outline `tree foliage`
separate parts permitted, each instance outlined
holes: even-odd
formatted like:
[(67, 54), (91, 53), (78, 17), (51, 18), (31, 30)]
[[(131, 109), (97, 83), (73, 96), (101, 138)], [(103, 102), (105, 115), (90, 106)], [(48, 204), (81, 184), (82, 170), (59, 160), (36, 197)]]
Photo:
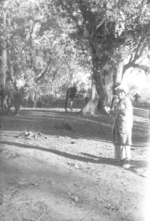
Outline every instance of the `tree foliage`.
[[(30, 0), (26, 1), (22, 0), (6, 0), (1, 3), (0, 13), (1, 51), (4, 51), (3, 43), (7, 52), (7, 74), (11, 78), (22, 78), (34, 86), (41, 87), (43, 91), (56, 94), (70, 85), (77, 79), (78, 72), (82, 73), (86, 76), (91, 72), (92, 91), (89, 109), (86, 107), (87, 113), (90, 110), (92, 105), (96, 104), (97, 94), (99, 95), (99, 107), (101, 108), (110, 102), (112, 87), (117, 81), (121, 81), (123, 74), (130, 68), (139, 68), (147, 72), (150, 70), (149, 60), (150, 22), (150, 3), (146, 0), (79, 0), (58, 0), (54, 1), (50, 0)], [(6, 14), (6, 19), (3, 18)]]
[[(86, 69), (87, 64), (81, 61), (85, 60), (80, 55), (80, 51), (76, 48), (73, 40), (69, 38), (69, 35), (72, 25), (66, 25), (66, 18), (60, 18), (58, 13), (56, 9), (56, 5), (52, 1), (38, 0), (36, 1), (30, 0), (26, 2), (22, 0), (18, 0), (10, 1), (5, 1), (7, 10), (7, 29), (8, 31), (7, 36), (9, 48), (8, 53), (8, 72), (11, 77), (16, 78), (25, 78), (28, 84), (38, 85), (42, 88), (46, 87), (49, 91), (46, 93), (51, 93), (58, 88), (68, 86), (79, 69)], [(82, 62), (82, 67), (80, 66)]]
[(82, 43), (81, 47), (86, 55), (90, 54), (91, 62), (91, 66), (93, 73), (93, 82), (96, 82), (96, 89), (100, 96), (101, 106), (106, 104), (104, 101), (108, 92), (108, 74), (110, 77), (111, 82), (113, 74), (114, 86), (118, 79), (119, 71), (122, 76), (129, 67), (140, 68), (147, 71), (149, 67), (139, 62), (139, 60), (147, 49), (149, 44), (149, 10), (150, 10), (148, 2), (144, 0), (138, 0), (124, 1), (118, 0), (104, 1), (90, 0), (92, 1), (78, 0), (71, 1), (63, 0), (57, 0), (61, 8), (62, 16), (68, 17), (68, 22), (74, 23), (74, 31), (72, 35), (79, 44)]

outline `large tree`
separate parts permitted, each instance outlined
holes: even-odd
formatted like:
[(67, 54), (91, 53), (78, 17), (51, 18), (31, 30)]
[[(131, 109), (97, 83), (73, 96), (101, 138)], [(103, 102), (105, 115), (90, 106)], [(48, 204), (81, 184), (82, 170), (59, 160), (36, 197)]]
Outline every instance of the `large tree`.
[(103, 108), (104, 106), (109, 104), (113, 85), (115, 86), (117, 80), (121, 80), (123, 75), (127, 69), (131, 67), (138, 68), (148, 71), (150, 67), (141, 62), (141, 57), (148, 55), (149, 45), (149, 3), (145, 0), (110, 0), (72, 0), (58, 0), (54, 1), (50, 0), (30, 0), (25, 2), (24, 0), (5, 0), (1, 8), (1, 25), (2, 65), (2, 71), (3, 81), (6, 77), (6, 68), (11, 76), (24, 76), (30, 83), (46, 85), (53, 90), (64, 85), (68, 86), (79, 69), (88, 69), (91, 74), (92, 84), (91, 96), (89, 101), (83, 109), (83, 113), (89, 112), (94, 114), (99, 100), (99, 108)]
[[(58, 8), (60, 14), (68, 18), (68, 23), (72, 25), (72, 36), (80, 46), (85, 54), (90, 57), (92, 74), (92, 89), (91, 98), (87, 104), (83, 109), (83, 113), (88, 113), (86, 112), (94, 113), (98, 104), (97, 99), (97, 93), (99, 96), (99, 107), (102, 108), (109, 103), (110, 91), (108, 76), (115, 86), (119, 74), (120, 72), (121, 77), (130, 66), (141, 68), (144, 67), (140, 64), (135, 63), (141, 56), (149, 41), (149, 6), (146, 0), (123, 0), (125, 1), (117, 0), (113, 0), (109, 1), (105, 0), (100, 1), (98, 0), (76, 0), (72, 1), (66, 0), (58, 0), (59, 7)], [(124, 62), (130, 57), (128, 61), (124, 66)]]

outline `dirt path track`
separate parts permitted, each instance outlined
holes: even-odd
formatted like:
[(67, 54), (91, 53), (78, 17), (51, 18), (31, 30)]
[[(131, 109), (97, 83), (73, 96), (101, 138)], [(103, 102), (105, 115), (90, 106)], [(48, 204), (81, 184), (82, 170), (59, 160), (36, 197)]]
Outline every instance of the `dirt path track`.
[(0, 145), (0, 221), (66, 221), (146, 221), (144, 212), (145, 204), (145, 191), (148, 178), (148, 171), (147, 167), (148, 163), (148, 110), (135, 109), (133, 136), (132, 157), (133, 155), (132, 166), (128, 171), (122, 168), (113, 160), (113, 146), (111, 142), (111, 126), (113, 121), (112, 117), (102, 115), (95, 117), (79, 117), (77, 113), (65, 113), (61, 110), (35, 109), (37, 110), (21, 110), (20, 116), (1, 116)]

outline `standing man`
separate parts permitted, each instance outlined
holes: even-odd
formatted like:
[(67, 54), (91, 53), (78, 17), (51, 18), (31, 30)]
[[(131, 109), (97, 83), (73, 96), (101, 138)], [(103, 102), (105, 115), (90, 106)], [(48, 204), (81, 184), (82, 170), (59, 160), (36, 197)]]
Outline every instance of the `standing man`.
[(130, 167), (131, 153), (130, 147), (131, 147), (132, 141), (132, 137), (133, 117), (133, 109), (132, 104), (129, 98), (126, 96), (128, 91), (128, 87), (126, 85), (120, 84), (121, 85), (117, 86), (115, 90), (116, 90), (118, 98), (118, 101), (113, 109), (107, 109), (106, 107), (106, 111), (115, 115), (115, 118), (112, 131), (113, 135), (113, 141), (115, 152), (115, 158), (120, 161), (122, 166), (127, 169)]
[(139, 101), (140, 96), (137, 92), (133, 97), (135, 98), (135, 103), (137, 106), (138, 103), (138, 99)]

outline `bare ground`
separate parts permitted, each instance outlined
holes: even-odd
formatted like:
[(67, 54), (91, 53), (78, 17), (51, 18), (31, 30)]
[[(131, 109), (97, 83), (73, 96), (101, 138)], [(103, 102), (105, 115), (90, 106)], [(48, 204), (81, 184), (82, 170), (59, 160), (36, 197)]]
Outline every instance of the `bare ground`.
[(93, 117), (81, 117), (76, 111), (65, 113), (62, 108), (54, 109), (50, 109), (21, 109), (20, 113), (17, 117), (12, 115), (6, 116), (0, 115), (0, 211), (0, 221), (145, 221), (145, 208), (146, 204), (145, 200), (148, 176), (148, 162), (149, 110), (141, 109), (134, 109), (134, 126), (133, 130), (132, 165), (130, 169), (126, 170), (120, 167), (118, 163), (114, 161), (114, 153), (111, 134), (111, 128), (113, 120), (112, 116), (107, 116), (101, 115)]

